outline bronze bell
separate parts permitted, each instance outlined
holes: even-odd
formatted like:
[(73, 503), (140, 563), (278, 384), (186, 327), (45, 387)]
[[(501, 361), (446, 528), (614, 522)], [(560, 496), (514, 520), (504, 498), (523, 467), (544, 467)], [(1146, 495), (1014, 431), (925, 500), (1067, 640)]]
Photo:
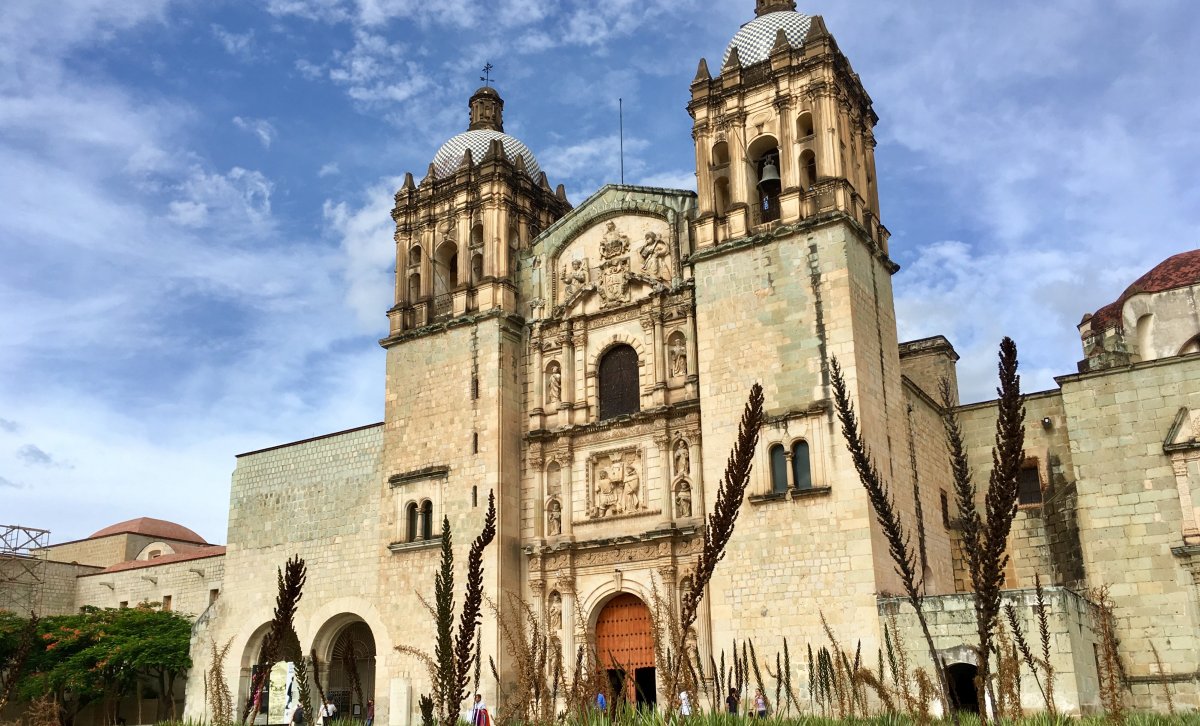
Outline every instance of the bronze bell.
[(780, 184), (781, 180), (777, 166), (776, 160), (772, 158), (766, 161), (762, 169), (758, 186), (761, 187), (770, 183)]

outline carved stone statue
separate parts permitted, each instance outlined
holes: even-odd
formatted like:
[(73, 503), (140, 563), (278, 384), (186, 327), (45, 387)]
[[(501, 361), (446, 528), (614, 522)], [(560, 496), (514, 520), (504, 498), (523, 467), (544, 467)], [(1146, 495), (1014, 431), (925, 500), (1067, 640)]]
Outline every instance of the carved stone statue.
[(558, 364), (552, 364), (549, 369), (546, 378), (546, 404), (555, 404), (561, 401), (561, 373)]
[(690, 484), (685, 480), (680, 480), (676, 486), (675, 504), (676, 510), (676, 516), (680, 518), (690, 518), (692, 515), (692, 497)]
[(552, 499), (547, 506), (547, 532), (549, 536), (556, 536), (561, 535), (562, 529), (562, 515), (561, 506), (557, 500)]
[(558, 591), (552, 591), (549, 596), (548, 609), (548, 615), (547, 619), (549, 628), (554, 631), (558, 631), (562, 626), (562, 603), (561, 596)]
[(578, 258), (571, 261), (570, 266), (564, 266), (562, 272), (565, 289), (564, 297), (568, 299), (584, 288), (589, 283), (589, 272), (586, 259), (580, 259)]
[(655, 232), (646, 232), (645, 239), (638, 252), (643, 261), (642, 268), (643, 272), (656, 279), (667, 281), (671, 280), (671, 273), (669, 261), (669, 248), (666, 242)]
[(628, 236), (617, 229), (614, 221), (609, 221), (606, 226), (600, 245), (600, 251), (603, 259), (608, 260), (624, 254), (628, 252), (630, 244)]
[(682, 336), (677, 336), (672, 339), (669, 349), (671, 376), (682, 376), (686, 375), (687, 361), (687, 350)]
[(625, 474), (624, 490), (625, 496), (625, 512), (634, 512), (641, 509), (640, 490), (640, 480), (635, 468), (627, 467)]
[(690, 473), (690, 453), (688, 445), (686, 441), (681, 438), (677, 440), (674, 449), (674, 472), (676, 476), (686, 475)]

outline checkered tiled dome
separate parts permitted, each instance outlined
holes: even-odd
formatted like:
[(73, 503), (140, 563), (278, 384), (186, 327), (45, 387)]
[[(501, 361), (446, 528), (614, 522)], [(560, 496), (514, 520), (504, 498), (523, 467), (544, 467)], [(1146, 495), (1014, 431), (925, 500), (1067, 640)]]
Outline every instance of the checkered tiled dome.
[(737, 46), (741, 65), (746, 66), (766, 60), (774, 43), (779, 29), (783, 29), (791, 47), (801, 48), (810, 26), (811, 17), (793, 10), (768, 13), (756, 18), (743, 26), (735, 35), (725, 52), (722, 61), (722, 67), (728, 59), (733, 47)]
[(532, 151), (518, 139), (502, 132), (488, 129), (477, 129), (458, 134), (445, 142), (437, 152), (433, 160), (434, 167), (438, 178), (449, 176), (455, 172), (462, 162), (466, 150), (470, 149), (474, 163), (479, 163), (487, 153), (492, 139), (500, 139), (508, 157), (515, 160), (517, 156), (523, 157), (528, 174), (532, 178), (536, 178), (540, 171), (540, 167)]

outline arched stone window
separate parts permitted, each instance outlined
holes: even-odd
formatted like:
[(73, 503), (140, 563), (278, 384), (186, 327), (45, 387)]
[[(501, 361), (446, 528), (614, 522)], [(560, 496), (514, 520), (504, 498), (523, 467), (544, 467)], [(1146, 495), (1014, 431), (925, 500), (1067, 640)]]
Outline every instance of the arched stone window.
[(408, 266), (416, 266), (420, 265), (422, 256), (421, 248), (415, 244), (414, 246), (410, 248), (408, 256)]
[(815, 184), (817, 180), (817, 170), (816, 166), (815, 155), (812, 150), (806, 150), (801, 153), (800, 158), (801, 180), (803, 189), (807, 190)]
[(721, 166), (729, 164), (730, 158), (727, 141), (719, 141), (712, 147), (711, 162), (712, 166)]
[(434, 295), (441, 295), (453, 291), (458, 285), (458, 252), (457, 245), (452, 241), (448, 240), (438, 247), (435, 258), (434, 271)]
[(780, 444), (775, 444), (769, 449), (772, 491), (776, 493), (786, 493), (788, 486), (787, 458), (785, 448)]
[(713, 205), (715, 214), (719, 217), (724, 217), (728, 211), (730, 203), (730, 191), (729, 178), (722, 176), (716, 179), (714, 183), (713, 196)]
[(811, 112), (804, 112), (797, 117), (796, 128), (797, 138), (802, 139), (814, 135), (814, 127), (813, 118)]
[(408, 298), (409, 302), (414, 302), (421, 298), (421, 276), (419, 272), (413, 272), (408, 279)]
[(604, 420), (626, 414), (637, 413), (640, 409), (640, 389), (637, 352), (629, 345), (622, 344), (613, 347), (601, 357), (598, 368), (599, 419)]
[(483, 255), (479, 253), (472, 254), (470, 272), (471, 276), (470, 283), (477, 286), (482, 280), (483, 276)]
[(484, 231), (482, 222), (477, 222), (472, 228), (470, 242), (472, 248), (481, 247), (483, 244), (483, 239)]
[(1196, 336), (1182, 346), (1178, 354), (1179, 355), (1186, 355), (1200, 352), (1200, 336)]
[(419, 520), (418, 503), (412, 502), (406, 506), (406, 541), (411, 542), (416, 541), (419, 533)]
[(421, 514), (420, 518), (421, 524), (421, 538), (426, 541), (432, 539), (433, 524), (432, 521), (432, 502), (426, 499), (421, 506)]
[(801, 440), (794, 443), (792, 449), (792, 484), (796, 490), (810, 489), (812, 485), (809, 449), (807, 442)]

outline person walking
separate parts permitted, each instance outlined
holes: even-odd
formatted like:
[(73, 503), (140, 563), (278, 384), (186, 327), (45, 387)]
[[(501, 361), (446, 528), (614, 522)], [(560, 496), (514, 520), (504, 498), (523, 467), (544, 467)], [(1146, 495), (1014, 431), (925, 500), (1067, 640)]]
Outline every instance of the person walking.
[(373, 726), (374, 718), (374, 710), (375, 708), (373, 699), (369, 699), (366, 705), (365, 714), (365, 726)]
[(680, 702), (679, 711), (681, 716), (685, 718), (689, 717), (691, 714), (691, 709), (690, 700), (688, 692), (685, 690), (680, 692), (679, 697), (679, 704)]
[(596, 707), (602, 714), (606, 714), (608, 708), (607, 699), (603, 691), (598, 691), (596, 697), (595, 704), (596, 702)]
[(767, 703), (765, 698), (760, 690), (755, 690), (754, 705), (757, 717), (764, 719), (767, 717)]
[(472, 707), (469, 714), (469, 722), (471, 726), (490, 726), (489, 715), (481, 694), (476, 693)]
[(328, 697), (320, 710), (319, 726), (331, 726), (332, 723), (337, 712), (337, 707)]
[(305, 714), (302, 705), (298, 704), (292, 711), (288, 720), (288, 724), (291, 726), (304, 726), (305, 722)]
[(726, 708), (728, 713), (736, 715), (738, 711), (739, 700), (736, 688), (731, 687), (728, 692), (728, 696), (725, 700)]

